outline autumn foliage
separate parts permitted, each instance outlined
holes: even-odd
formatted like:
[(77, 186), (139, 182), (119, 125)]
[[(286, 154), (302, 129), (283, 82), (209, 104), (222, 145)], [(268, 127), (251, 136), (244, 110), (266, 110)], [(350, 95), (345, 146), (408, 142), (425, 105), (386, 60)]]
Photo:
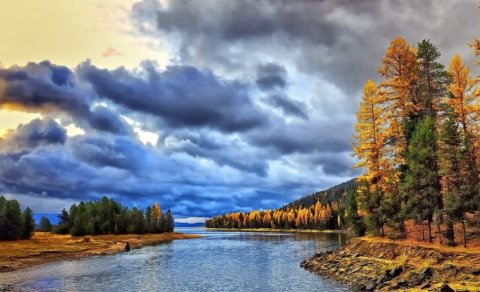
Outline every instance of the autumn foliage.
[(318, 202), (315, 205), (308, 208), (290, 209), (283, 210), (279, 209), (278, 210), (252, 211), (248, 213), (239, 212), (229, 213), (215, 217), (206, 221), (207, 228), (262, 228), (285, 229), (333, 229), (339, 226), (335, 221), (334, 213), (338, 213), (338, 209), (334, 211), (330, 205), (325, 206)]
[[(342, 228), (349, 222), (349, 210), (347, 202), (348, 194), (357, 187), (353, 180), (329, 189), (306, 196), (275, 210), (257, 210), (246, 213), (244, 212), (234, 212), (221, 215), (206, 220), (206, 227), (211, 228), (230, 228), (251, 229), (260, 228), (283, 229), (337, 229)], [(350, 211), (350, 214), (354, 213)]]
[[(371, 79), (366, 82), (357, 116), (353, 146), (358, 162), (355, 166), (363, 169), (363, 174), (357, 178), (358, 186), (355, 199), (358, 203), (358, 217), (363, 218), (355, 224), (365, 224), (371, 233), (384, 234), (384, 227), (394, 230), (395, 237), (406, 237), (405, 220), (413, 220), (426, 229), (422, 232), (424, 240), (432, 242), (432, 224), (445, 237), (448, 244), (455, 244), (453, 227), (456, 221), (465, 225), (466, 213), (477, 213), (480, 208), (479, 180), (478, 173), (479, 163), (478, 159), (480, 128), (480, 99), (479, 81), (471, 78), (469, 69), (458, 54), (454, 55), (447, 69), (439, 62), (440, 52), (429, 40), (421, 41), (414, 47), (401, 37), (396, 37), (387, 49), (378, 72), (382, 80), (376, 85)], [(478, 56), (478, 41), (474, 47)]]

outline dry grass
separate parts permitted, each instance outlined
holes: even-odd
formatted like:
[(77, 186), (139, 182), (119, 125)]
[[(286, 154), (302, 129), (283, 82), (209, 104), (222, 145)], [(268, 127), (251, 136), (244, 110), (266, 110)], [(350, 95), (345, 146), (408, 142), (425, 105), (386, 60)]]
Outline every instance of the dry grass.
[(198, 238), (198, 235), (174, 233), (135, 235), (103, 235), (97, 236), (75, 237), (42, 232), (36, 232), (30, 240), (6, 241), (0, 242), (0, 272), (9, 271), (57, 260), (81, 258), (96, 255), (115, 253), (122, 252), (127, 242), (129, 242), (131, 248), (138, 248), (147, 245), (152, 245), (179, 239)]

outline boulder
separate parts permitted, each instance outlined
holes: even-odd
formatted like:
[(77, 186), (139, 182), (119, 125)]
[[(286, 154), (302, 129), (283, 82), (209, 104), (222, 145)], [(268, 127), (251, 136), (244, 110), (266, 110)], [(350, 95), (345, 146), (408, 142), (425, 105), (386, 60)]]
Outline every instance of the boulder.
[(377, 277), (376, 284), (378, 285), (385, 281), (385, 275), (380, 275)]
[(365, 290), (368, 291), (373, 291), (375, 289), (376, 285), (374, 282), (370, 281), (366, 283), (365, 286)]

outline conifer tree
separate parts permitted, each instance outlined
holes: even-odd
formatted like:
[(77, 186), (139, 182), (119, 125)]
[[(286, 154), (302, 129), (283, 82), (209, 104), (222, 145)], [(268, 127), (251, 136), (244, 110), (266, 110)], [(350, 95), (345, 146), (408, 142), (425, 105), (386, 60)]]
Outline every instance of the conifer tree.
[(431, 229), (431, 224), (434, 214), (437, 210), (439, 198), (439, 191), (438, 187), (439, 177), (438, 172), (435, 166), (437, 163), (437, 153), (434, 147), (436, 143), (435, 127), (432, 118), (428, 115), (419, 121), (412, 136), (407, 154), (408, 168), (403, 186), (402, 187), (408, 195), (405, 199), (406, 209), (410, 218), (417, 219), (421, 222), (427, 219), (428, 227), (428, 241), (432, 242)]
[(439, 151), (441, 182), (444, 205), (444, 209), (446, 220), (446, 230), (445, 234), (448, 245), (455, 245), (454, 222), (458, 219), (462, 209), (462, 204), (460, 196), (462, 180), (461, 166), (464, 160), (461, 148), (461, 139), (457, 122), (458, 118), (455, 112), (451, 107), (446, 107), (446, 117), (443, 122), (440, 134), (440, 151)]
[(385, 220), (380, 211), (382, 200), (389, 186), (389, 182), (392, 178), (392, 170), (386, 154), (386, 143), (385, 114), (383, 103), (383, 95), (380, 94), (373, 80), (369, 80), (365, 85), (360, 108), (357, 114), (356, 134), (354, 137), (354, 153), (358, 159), (358, 163), (354, 167), (363, 167), (365, 171), (357, 180), (362, 186), (359, 190), (359, 204), (361, 209), (368, 210), (369, 218), (374, 228), (378, 228), (383, 235), (383, 227)]

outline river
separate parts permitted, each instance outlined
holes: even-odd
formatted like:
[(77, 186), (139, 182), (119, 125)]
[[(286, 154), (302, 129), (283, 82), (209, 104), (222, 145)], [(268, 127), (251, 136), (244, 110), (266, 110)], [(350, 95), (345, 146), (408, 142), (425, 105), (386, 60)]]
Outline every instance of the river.
[(0, 274), (0, 290), (25, 291), (200, 291), (352, 291), (348, 287), (321, 278), (298, 267), (301, 261), (310, 257), (316, 252), (335, 249), (346, 243), (345, 234), (329, 233), (291, 233), (214, 231), (201, 228), (176, 228), (177, 232), (201, 234), (204, 238), (171, 241), (173, 242), (137, 249), (127, 253), (94, 257), (86, 259), (55, 262), (7, 273)]

